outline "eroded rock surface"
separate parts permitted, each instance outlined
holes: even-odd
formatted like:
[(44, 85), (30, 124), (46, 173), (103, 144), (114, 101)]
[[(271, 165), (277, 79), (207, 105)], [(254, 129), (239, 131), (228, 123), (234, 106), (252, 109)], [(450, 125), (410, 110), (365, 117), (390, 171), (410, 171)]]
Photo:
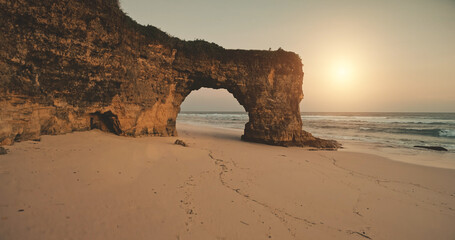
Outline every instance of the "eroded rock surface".
[(176, 119), (181, 104), (191, 91), (204, 87), (228, 89), (250, 115), (242, 139), (276, 145), (307, 146), (322, 148), (333, 148), (338, 146), (337, 142), (318, 139), (303, 130), (299, 109), (299, 104), (303, 97), (302, 88), (303, 73), (301, 59), (295, 53), (283, 51), (261, 51), (227, 50), (215, 44), (202, 41), (183, 41), (172, 37), (152, 26), (141, 26), (123, 13), (115, 0), (52, 1), (0, 0), (0, 89), (0, 144), (11, 144), (15, 141), (38, 139), (41, 134), (59, 134), (96, 128), (122, 135), (133, 136), (149, 135), (160, 136), (176, 136)]

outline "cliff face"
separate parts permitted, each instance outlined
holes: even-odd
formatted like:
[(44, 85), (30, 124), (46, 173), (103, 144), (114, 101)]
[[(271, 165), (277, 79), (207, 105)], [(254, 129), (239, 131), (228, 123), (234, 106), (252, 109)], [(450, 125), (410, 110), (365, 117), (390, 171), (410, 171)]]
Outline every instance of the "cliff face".
[(337, 142), (318, 139), (301, 130), (302, 124), (298, 105), (303, 96), (302, 89), (303, 72), (300, 58), (292, 52), (279, 51), (258, 51), (226, 50), (214, 44), (203, 41), (184, 41), (171, 37), (154, 27), (139, 25), (123, 13), (115, 0), (102, 0), (60, 1), (0, 0), (0, 89), (0, 144), (11, 144), (15, 141), (38, 139), (41, 134), (59, 134), (96, 128), (122, 135), (135, 136), (143, 135), (176, 136), (176, 119), (181, 104), (189, 93), (202, 87), (227, 89), (247, 111), (249, 116), (242, 139), (252, 141), (278, 145), (311, 146), (329, 148), (337, 147)]

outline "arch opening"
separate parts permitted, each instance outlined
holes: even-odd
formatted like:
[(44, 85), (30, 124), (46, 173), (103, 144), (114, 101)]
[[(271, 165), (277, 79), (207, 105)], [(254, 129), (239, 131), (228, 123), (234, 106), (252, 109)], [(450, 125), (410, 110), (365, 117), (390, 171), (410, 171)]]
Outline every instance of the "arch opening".
[(245, 109), (232, 94), (225, 89), (202, 88), (198, 90), (194, 90), (188, 95), (180, 106), (180, 111), (177, 117), (177, 123), (184, 123), (196, 125), (205, 125), (242, 130), (245, 128), (245, 124), (249, 121), (249, 116)]

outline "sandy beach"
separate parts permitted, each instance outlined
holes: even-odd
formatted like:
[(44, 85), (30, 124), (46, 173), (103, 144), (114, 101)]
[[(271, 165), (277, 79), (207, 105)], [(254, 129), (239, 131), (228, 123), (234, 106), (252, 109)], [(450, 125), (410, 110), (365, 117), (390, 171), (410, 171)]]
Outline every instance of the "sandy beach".
[[(455, 239), (455, 170), (409, 164), (358, 151), (352, 148), (339, 151), (314, 151), (304, 148), (287, 148), (239, 141), (242, 131), (178, 124), (179, 137), (145, 137), (139, 138), (121, 137), (96, 130), (56, 136), (42, 136), (41, 142), (27, 141), (7, 147), (9, 153), (0, 157), (0, 239), (382, 239)], [(173, 144), (176, 139), (184, 139), (188, 147)]]

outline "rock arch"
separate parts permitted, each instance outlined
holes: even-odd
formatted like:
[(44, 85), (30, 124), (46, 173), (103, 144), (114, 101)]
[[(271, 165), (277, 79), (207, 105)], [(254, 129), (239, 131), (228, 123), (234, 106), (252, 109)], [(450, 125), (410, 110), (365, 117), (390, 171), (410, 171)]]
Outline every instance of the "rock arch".
[(300, 117), (299, 104), (303, 97), (302, 88), (303, 74), (301, 60), (297, 54), (281, 50), (275, 51), (227, 50), (215, 44), (199, 40), (185, 41), (172, 37), (152, 26), (141, 26), (122, 12), (115, 0), (48, 1), (20, 1), (14, 4), (4, 0), (0, 0), (0, 7), (3, 11), (4, 18), (0, 25), (0, 105), (2, 109), (0, 116), (0, 144), (12, 144), (16, 136), (21, 136), (22, 140), (36, 138), (41, 134), (57, 134), (91, 128), (90, 117), (95, 113), (111, 113), (115, 118), (117, 134), (132, 136), (148, 135), (163, 136), (176, 136), (176, 119), (181, 104), (191, 91), (204, 87), (217, 89), (226, 88), (248, 112), (249, 120), (244, 129), (243, 140), (277, 145), (334, 148), (338, 146), (336, 142), (319, 139), (302, 130), (302, 122)]
[[(241, 62), (243, 58), (248, 58), (252, 51), (236, 51), (235, 58), (224, 62), (217, 60), (201, 64), (197, 73), (188, 75), (189, 85), (183, 92), (183, 100), (190, 92), (201, 88), (226, 89), (243, 106), (249, 117), (249, 121), (246, 125), (242, 139), (248, 141), (261, 142), (276, 145), (302, 145), (301, 139), (302, 125), (299, 109), (299, 104), (303, 96), (301, 88), (303, 75), (301, 62), (296, 54), (284, 52), (265, 52), (257, 51), (256, 63), (249, 66), (250, 62)], [(278, 55), (282, 54), (284, 58), (294, 60), (294, 65), (282, 62), (273, 63), (274, 57), (266, 58), (261, 58), (261, 54)]]

